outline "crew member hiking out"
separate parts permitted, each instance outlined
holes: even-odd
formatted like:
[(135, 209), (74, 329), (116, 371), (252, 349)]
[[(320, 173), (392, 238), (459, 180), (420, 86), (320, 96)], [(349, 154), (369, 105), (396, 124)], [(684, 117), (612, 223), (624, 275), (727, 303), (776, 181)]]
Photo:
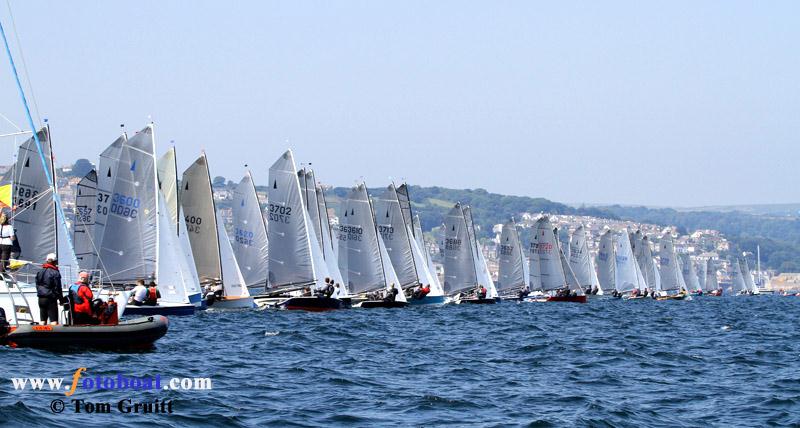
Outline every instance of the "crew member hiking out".
[(52, 324), (58, 324), (58, 302), (63, 302), (64, 298), (62, 292), (61, 276), (57, 266), (57, 256), (53, 253), (47, 254), (47, 258), (41, 269), (36, 275), (36, 283), (39, 311), (40, 309), (40, 319), (42, 324), (47, 324), (48, 320)]

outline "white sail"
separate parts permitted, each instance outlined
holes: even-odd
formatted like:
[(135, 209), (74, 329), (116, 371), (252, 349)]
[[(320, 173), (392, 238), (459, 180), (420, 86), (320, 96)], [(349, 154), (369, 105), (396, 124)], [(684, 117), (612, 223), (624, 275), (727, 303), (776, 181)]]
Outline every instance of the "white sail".
[[(560, 249), (559, 244), (556, 238), (554, 229), (547, 216), (543, 216), (537, 220), (534, 239), (536, 244), (535, 252), (538, 260), (538, 279), (541, 283), (541, 289), (546, 292), (563, 288), (568, 285), (563, 264), (561, 258), (563, 253)], [(535, 269), (531, 264), (532, 277)]]
[(79, 265), (82, 269), (93, 270), (97, 264), (97, 247), (94, 241), (94, 234), (97, 200), (97, 175), (95, 170), (91, 170), (77, 183), (73, 235), (73, 242), (75, 249), (75, 255)]
[(586, 232), (583, 225), (579, 225), (573, 232), (570, 238), (569, 251), (569, 265), (582, 288), (591, 289), (599, 286), (598, 279), (593, 264), (586, 237)]
[(730, 260), (730, 265), (733, 271), (731, 275), (732, 281), (731, 289), (735, 293), (744, 293), (748, 291), (744, 278), (742, 274), (738, 259), (734, 258)]
[(674, 247), (673, 240), (671, 235), (666, 235), (661, 238), (659, 249), (659, 255), (661, 279), (661, 290), (666, 291), (679, 291), (682, 286), (682, 274)]
[(742, 257), (739, 262), (742, 273), (746, 286), (747, 290), (748, 290), (754, 294), (759, 294), (758, 289), (753, 279), (753, 275), (750, 271), (748, 263), (746, 258)]
[(263, 289), (267, 288), (268, 272), (268, 240), (266, 226), (262, 214), (261, 208), (251, 174), (248, 170), (245, 175), (235, 189), (232, 204), (233, 238), (232, 246), (235, 257), (245, 281), (247, 287)]
[(494, 298), (498, 296), (497, 290), (489, 272), (487, 263), (479, 245), (470, 207), (465, 205), (463, 208), (464, 217), (467, 224), (468, 236), (471, 242), (471, 246), (473, 253), (473, 259), (474, 268), (476, 273), (477, 283), (484, 286), (487, 290), (487, 298)]
[(420, 221), (418, 216), (415, 216), (413, 220), (413, 229), (417, 247), (426, 264), (430, 282), (426, 283), (430, 285), (431, 291), (428, 295), (435, 296), (440, 296), (444, 295), (443, 287), (439, 279), (429, 251), (424, 239)]
[(132, 283), (139, 279), (148, 278), (155, 275), (158, 232), (156, 212), (157, 198), (157, 182), (154, 152), (155, 147), (152, 123), (122, 144), (120, 157), (117, 163), (116, 173), (112, 173), (114, 180), (102, 242), (99, 253), (100, 264), (105, 274), (104, 279), (112, 282)]
[(684, 279), (686, 286), (689, 291), (696, 291), (701, 289), (697, 274), (693, 262), (689, 256), (685, 255), (683, 258), (682, 267), (682, 271)]
[(269, 274), (270, 289), (294, 289), (313, 284), (317, 281), (312, 260), (310, 238), (314, 232), (307, 220), (296, 169), (291, 150), (287, 150), (269, 169), (268, 210)]
[(444, 279), (443, 290), (448, 295), (453, 295), (475, 287), (478, 280), (475, 268), (474, 252), (470, 238), (467, 223), (461, 206), (458, 202), (450, 211), (445, 218), (444, 265)]
[(377, 239), (382, 262), (382, 266), (386, 290), (388, 292), (394, 287), (399, 291), (395, 297), (395, 302), (406, 302), (407, 300), (404, 293), (399, 288), (400, 281), (393, 266), (382, 237), (380, 233), (377, 233)]
[(697, 277), (700, 288), (698, 289), (705, 291), (707, 290), (706, 285), (708, 265), (705, 260), (698, 261), (699, 271)]
[(615, 255), (614, 282), (616, 291), (620, 293), (627, 293), (637, 289), (643, 289), (645, 286), (644, 281), (638, 268), (638, 265), (634, 257), (628, 232), (624, 230), (617, 235), (615, 245)]
[(360, 183), (356, 187), (352, 188), (343, 206), (343, 215), (339, 216), (340, 239), (339, 260), (340, 271), (345, 275), (349, 291), (354, 294), (376, 291), (385, 287), (386, 281), (377, 230), (370, 200), (364, 183)]
[(250, 295), (247, 285), (234, 254), (231, 243), (221, 222), (217, 222), (217, 239), (219, 243), (220, 253), (219, 255), (222, 272), (222, 280), (224, 295), (228, 297), (249, 297)]
[(498, 293), (502, 294), (506, 291), (524, 289), (528, 289), (528, 278), (525, 268), (526, 262), (524, 257), (518, 230), (517, 231), (515, 222), (512, 220), (503, 224), (498, 249), (498, 279), (496, 286)]
[(159, 301), (173, 303), (190, 303), (188, 287), (196, 290), (195, 294), (199, 293), (199, 285), (196, 278), (192, 276), (188, 261), (184, 256), (177, 234), (168, 232), (172, 230), (172, 220), (163, 194), (159, 191), (158, 200), (158, 228), (165, 232), (159, 234), (159, 239), (155, 279), (161, 296)]
[(615, 284), (614, 280), (615, 274), (615, 236), (611, 230), (607, 228), (601, 235), (597, 259), (597, 265), (598, 281), (601, 289), (606, 290), (611, 290), (615, 289)]
[(177, 168), (175, 147), (171, 147), (157, 162), (158, 185), (165, 199), (166, 205), (172, 226), (169, 230), (177, 229), (179, 220), (179, 199), (177, 183)]
[(719, 287), (717, 276), (717, 270), (711, 258), (706, 261), (706, 278), (704, 286), (704, 291), (713, 291), (718, 289)]
[(432, 265), (430, 261), (430, 257), (425, 250), (421, 250), (416, 240), (412, 240), (411, 244), (412, 252), (415, 262), (418, 267), (419, 278), (421, 283), (429, 286), (430, 288), (429, 296), (434, 297), (443, 295), (443, 291), (434, 270), (432, 271)]
[(328, 215), (328, 210), (324, 192), (321, 186), (316, 186), (315, 190), (317, 202), (319, 206), (318, 212), (320, 216), (317, 223), (320, 227), (323, 240), (321, 244), (322, 250), (329, 276), (335, 283), (340, 285), (334, 297), (344, 297), (349, 295), (349, 291), (338, 266), (338, 244), (334, 243), (333, 236)]

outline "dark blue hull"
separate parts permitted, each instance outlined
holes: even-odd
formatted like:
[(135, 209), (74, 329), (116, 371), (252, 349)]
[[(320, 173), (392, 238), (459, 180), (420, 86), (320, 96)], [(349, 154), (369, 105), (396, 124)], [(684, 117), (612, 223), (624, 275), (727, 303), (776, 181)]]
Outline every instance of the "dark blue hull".
[(445, 296), (425, 296), (424, 298), (419, 300), (411, 298), (408, 301), (409, 305), (415, 306), (418, 305), (441, 305), (445, 303)]

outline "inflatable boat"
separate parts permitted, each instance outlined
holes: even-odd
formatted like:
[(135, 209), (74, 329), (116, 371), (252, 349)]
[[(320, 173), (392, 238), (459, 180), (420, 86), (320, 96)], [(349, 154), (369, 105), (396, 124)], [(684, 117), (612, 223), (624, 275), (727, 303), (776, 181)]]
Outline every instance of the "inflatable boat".
[(49, 349), (146, 349), (151, 348), (156, 341), (165, 335), (168, 329), (168, 320), (165, 316), (156, 315), (121, 322), (115, 325), (22, 325), (10, 327), (8, 333), (0, 337), (0, 343), (13, 347), (27, 347)]

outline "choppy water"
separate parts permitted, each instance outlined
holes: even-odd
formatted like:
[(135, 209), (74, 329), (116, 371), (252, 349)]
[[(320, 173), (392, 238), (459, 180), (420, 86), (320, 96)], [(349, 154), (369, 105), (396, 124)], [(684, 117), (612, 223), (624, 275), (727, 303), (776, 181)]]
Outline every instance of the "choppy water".
[[(18, 349), (0, 349), (0, 425), (18, 426), (109, 423), (118, 426), (135, 426), (144, 422), (172, 426), (198, 425), (215, 426), (434, 426), (752, 426), (800, 424), (800, 347), (798, 343), (800, 298), (758, 297), (699, 298), (685, 302), (596, 300), (586, 304), (519, 304), (341, 311), (321, 314), (271, 311), (224, 313), (209, 311), (194, 317), (171, 319), (169, 334), (150, 352), (121, 354), (94, 352), (64, 354)], [(8, 378), (35, 375), (69, 377), (79, 366), (88, 366), (90, 375), (146, 375), (213, 378), (213, 391), (153, 392), (77, 392), (75, 397), (95, 401), (173, 399), (174, 415), (75, 415), (70, 408), (58, 415), (49, 410), (51, 400), (64, 397), (62, 392), (16, 392)]]

